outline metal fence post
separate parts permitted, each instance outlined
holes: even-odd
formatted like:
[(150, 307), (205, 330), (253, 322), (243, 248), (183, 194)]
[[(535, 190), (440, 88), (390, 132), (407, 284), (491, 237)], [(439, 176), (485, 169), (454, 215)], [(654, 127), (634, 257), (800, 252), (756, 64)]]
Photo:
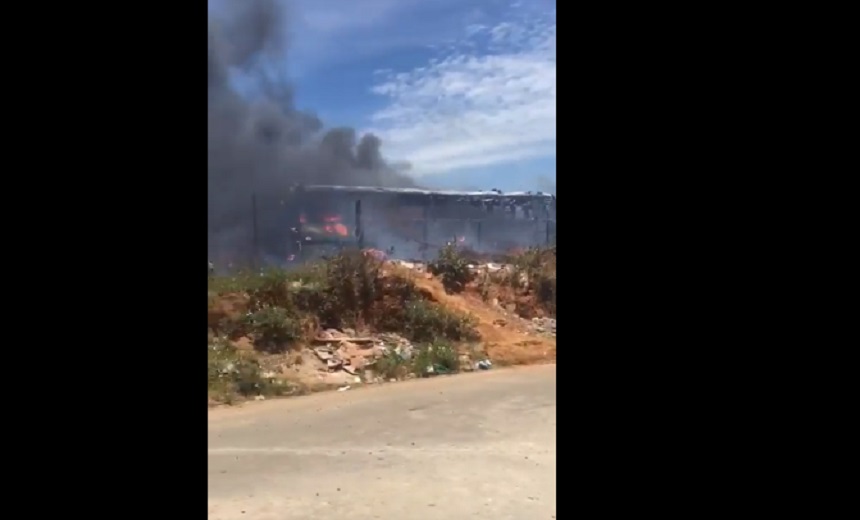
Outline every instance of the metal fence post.
[(362, 213), (361, 200), (359, 199), (355, 201), (355, 234), (357, 239), (358, 249), (364, 249), (364, 234), (362, 224)]

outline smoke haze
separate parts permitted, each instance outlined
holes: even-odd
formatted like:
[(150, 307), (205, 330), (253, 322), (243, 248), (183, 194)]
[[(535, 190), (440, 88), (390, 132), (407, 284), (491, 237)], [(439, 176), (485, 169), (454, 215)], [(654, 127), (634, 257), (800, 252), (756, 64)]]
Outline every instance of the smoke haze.
[[(256, 196), (260, 246), (264, 254), (270, 241), (284, 239), (279, 219), (281, 205), (290, 186), (296, 183), (407, 187), (416, 185), (412, 179), (400, 172), (405, 168), (391, 166), (382, 158), (380, 138), (369, 134), (360, 136), (351, 128), (326, 129), (322, 121), (312, 113), (300, 110), (295, 106), (292, 84), (274, 71), (283, 70), (288, 56), (289, 40), (283, 29), (288, 26), (289, 6), (279, 0), (226, 0), (219, 3), (217, 16), (210, 8), (208, 37), (208, 159), (209, 251), (211, 258), (226, 253), (248, 253), (252, 247), (252, 195)], [(240, 74), (255, 87), (254, 97), (241, 97), (231, 82), (231, 75)]]

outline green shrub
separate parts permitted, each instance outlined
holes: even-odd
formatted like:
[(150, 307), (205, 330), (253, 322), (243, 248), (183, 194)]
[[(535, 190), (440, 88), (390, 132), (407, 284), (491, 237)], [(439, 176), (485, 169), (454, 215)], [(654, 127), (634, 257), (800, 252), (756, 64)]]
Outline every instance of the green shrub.
[(260, 309), (268, 307), (279, 307), (288, 309), (292, 307), (292, 302), (290, 296), (289, 285), (290, 279), (285, 271), (281, 269), (271, 269), (261, 273), (256, 280), (251, 283), (248, 291), (251, 301), (251, 305), (253, 309)]
[(208, 284), (209, 291), (218, 294), (250, 291), (260, 283), (260, 273), (246, 270), (242, 270), (227, 276), (220, 276), (216, 275), (210, 276)]
[(477, 339), (478, 335), (473, 317), (452, 311), (436, 303), (422, 300), (417, 300), (406, 303), (393, 331), (401, 330), (404, 336), (415, 342), (431, 342), (439, 340), (466, 341)]
[(264, 307), (246, 316), (246, 324), (254, 335), (255, 346), (267, 352), (279, 352), (285, 350), (293, 343), (300, 339), (302, 335), (302, 329), (299, 319), (286, 309), (279, 307)]
[(448, 293), (458, 293), (463, 291), (468, 283), (474, 279), (474, 275), (469, 268), (467, 259), (462, 256), (453, 245), (446, 245), (440, 252), (438, 258), (428, 264), (428, 269), (430, 273), (436, 276), (440, 276), (443, 286)]
[[(544, 310), (552, 316), (556, 316), (556, 275), (557, 259), (555, 246), (543, 248), (533, 248), (514, 259), (514, 268), (508, 282), (514, 288), (534, 293), (537, 301)], [(528, 288), (523, 288), (522, 280), (528, 281)]]
[(459, 355), (456, 349), (445, 343), (434, 343), (419, 348), (413, 363), (413, 368), (416, 374), (420, 377), (427, 377), (433, 375), (455, 373), (460, 370)]
[[(314, 323), (324, 328), (347, 328), (399, 332), (415, 341), (434, 341), (438, 339), (457, 341), (477, 338), (473, 319), (424, 299), (412, 280), (396, 276), (382, 276), (382, 263), (359, 251), (347, 251), (327, 260), (292, 271), (274, 269), (259, 273), (242, 273), (229, 277), (215, 277), (210, 283), (210, 308), (214, 298), (226, 293), (242, 293), (247, 295), (250, 312), (245, 318), (229, 323), (215, 323), (218, 332), (236, 337), (253, 333), (257, 347), (267, 351), (279, 351), (301, 339), (305, 328), (303, 324)], [(439, 256), (443, 265), (450, 266), (448, 280), (462, 279), (468, 271), (457, 271), (465, 264), (453, 249)]]
[(371, 369), (375, 375), (381, 377), (386, 380), (395, 379), (403, 379), (410, 371), (411, 363), (395, 351), (388, 351), (381, 357), (377, 359)]
[(323, 305), (317, 309), (323, 327), (344, 328), (342, 327), (361, 328), (366, 325), (372, 325), (376, 319), (375, 306), (383, 297), (381, 270), (381, 262), (356, 250), (344, 252), (328, 260), (325, 265), (325, 284)]
[(538, 277), (535, 279), (537, 299), (550, 316), (556, 316), (556, 278), (554, 273), (551, 275), (547, 275)]
[(264, 377), (257, 362), (252, 359), (243, 358), (224, 337), (209, 342), (208, 353), (208, 386), (210, 397), (225, 404), (232, 404), (237, 398), (261, 395), (280, 395), (288, 389), (285, 385), (274, 379), (269, 379)]

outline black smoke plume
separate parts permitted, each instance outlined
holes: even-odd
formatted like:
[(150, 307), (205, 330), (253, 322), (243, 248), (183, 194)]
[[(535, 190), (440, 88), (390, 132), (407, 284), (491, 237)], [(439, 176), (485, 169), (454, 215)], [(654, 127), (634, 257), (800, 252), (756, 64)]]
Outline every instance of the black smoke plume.
[[(286, 4), (275, 0), (227, 0), (220, 3), (217, 16), (210, 11), (208, 41), (208, 191), (209, 252), (211, 257), (238, 256), (249, 257), (254, 248), (252, 198), (256, 198), (259, 253), (264, 254), (286, 236), (283, 207), (289, 188), (296, 183), (407, 187), (414, 186), (413, 180), (387, 164), (380, 151), (381, 139), (369, 134), (358, 136), (352, 128), (325, 129), (324, 124), (312, 113), (300, 110), (295, 106), (292, 84), (274, 71), (283, 70), (289, 47), (285, 28), (288, 24)], [(254, 87), (254, 96), (241, 96), (229, 81), (232, 74), (239, 74)]]

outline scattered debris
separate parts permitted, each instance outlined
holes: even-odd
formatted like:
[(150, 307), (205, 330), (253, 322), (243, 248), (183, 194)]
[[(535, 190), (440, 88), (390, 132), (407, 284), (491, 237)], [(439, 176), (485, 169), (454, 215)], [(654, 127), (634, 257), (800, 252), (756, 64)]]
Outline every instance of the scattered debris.
[(321, 361), (326, 362), (332, 359), (333, 355), (331, 349), (327, 347), (323, 348), (324, 347), (313, 348), (314, 352)]
[(319, 340), (325, 344), (311, 349), (316, 358), (326, 364), (323, 371), (332, 374), (341, 372), (351, 376), (357, 383), (363, 380), (371, 382), (376, 381), (372, 369), (378, 360), (387, 354), (394, 353), (405, 361), (411, 360), (414, 355), (415, 348), (410, 341), (396, 334), (390, 333), (384, 333), (365, 338), (354, 338), (355, 331), (341, 331), (330, 329), (319, 334)]
[(471, 360), (470, 356), (467, 354), (461, 354), (459, 357), (459, 362), (460, 370), (464, 372), (470, 372), (476, 369)]
[(414, 354), (415, 349), (410, 341), (397, 334), (391, 333), (384, 333), (377, 336), (381, 342), (379, 355), (383, 355), (388, 352), (394, 352), (404, 360), (407, 361), (411, 360)]
[[(314, 356), (325, 364), (319, 377), (324, 380), (333, 380), (327, 376), (342, 375), (340, 391), (346, 391), (352, 384), (371, 383), (380, 383), (386, 381), (396, 381), (397, 378), (380, 377), (374, 370), (378, 361), (385, 356), (394, 354), (404, 361), (411, 361), (416, 353), (416, 348), (409, 340), (395, 333), (382, 333), (364, 336), (358, 336), (354, 330), (340, 330), (330, 329), (319, 333), (316, 340), (320, 345), (314, 346), (311, 350)], [(498, 328), (528, 329), (532, 334), (555, 335), (556, 320), (552, 318), (537, 318), (526, 320), (512, 313), (503, 318), (498, 318), (493, 321), (493, 325)], [(459, 366), (461, 371), (490, 370), (493, 366), (492, 361), (486, 357), (486, 353), (459, 354)], [(430, 376), (451, 373), (445, 366), (434, 364), (426, 367), (424, 375)], [(416, 377), (416, 374), (406, 374), (406, 379)]]
[(545, 334), (555, 336), (556, 334), (556, 319), (546, 317), (542, 318), (532, 318), (531, 328), (532, 331), (541, 334)]
[[(504, 264), (493, 262), (485, 263), (471, 263), (467, 265), (470, 271), (477, 274), (484, 273), (495, 273), (501, 271), (511, 272), (515, 267), (511, 264)], [(416, 260), (409, 261), (393, 259), (390, 263), (404, 268), (420, 272), (427, 272), (427, 262)]]
[(360, 343), (366, 344), (367, 343), (373, 343), (377, 341), (375, 338), (369, 337), (355, 338), (351, 337), (329, 338), (317, 337), (314, 341), (321, 343), (338, 343), (347, 342), (359, 344)]
[[(456, 351), (442, 355), (424, 353), (425, 344), (413, 345), (411, 341), (397, 334), (369, 332), (379, 325), (372, 321), (365, 327), (320, 330), (307, 336), (305, 326), (313, 321), (301, 322), (301, 337), (282, 352), (264, 352), (256, 350), (257, 330), (244, 326), (243, 322), (254, 306), (251, 296), (230, 285), (231, 292), (210, 291), (210, 337), (217, 328), (220, 341), (234, 349), (236, 355), (212, 364), (209, 378), (226, 381), (244, 377), (247, 363), (260, 363), (253, 376), (262, 380), (243, 394), (246, 398), (255, 398), (253, 394), (280, 395), (327, 389), (350, 390), (353, 386), (416, 378), (450, 372), (448, 365), (464, 372), (492, 369), (490, 358), (502, 364), (527, 364), (555, 358), (556, 319), (541, 317), (554, 312), (529, 285), (532, 269), (526, 263), (506, 264), (522, 252), (491, 256), (463, 249), (469, 253), (464, 259), (470, 271), (478, 274), (462, 293), (452, 294), (446, 292), (437, 277), (428, 272), (427, 261), (386, 259), (377, 251), (364, 251), (383, 260), (381, 276), (398, 277), (412, 282), (422, 299), (461, 313), (470, 313), (476, 322), (477, 337), (450, 345)], [(322, 283), (303, 277), (289, 281), (291, 293), (318, 287)], [(230, 328), (225, 323), (243, 326)], [(281, 383), (284, 388), (273, 388)]]
[(335, 329), (330, 329), (320, 333), (315, 339), (316, 342), (323, 343), (335, 343), (339, 342), (362, 343), (373, 343), (377, 341), (377, 339), (372, 337), (355, 337), (354, 331), (349, 331), (354, 333), (350, 335)]

